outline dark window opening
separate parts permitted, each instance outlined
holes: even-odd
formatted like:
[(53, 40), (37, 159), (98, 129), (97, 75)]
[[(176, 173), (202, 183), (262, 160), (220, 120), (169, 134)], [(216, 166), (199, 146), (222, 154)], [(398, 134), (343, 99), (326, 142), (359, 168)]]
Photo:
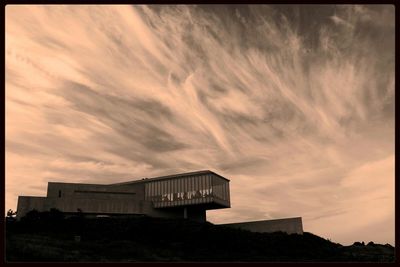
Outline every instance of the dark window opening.
[(59, 190), (58, 193), (58, 197), (61, 198), (61, 190)]

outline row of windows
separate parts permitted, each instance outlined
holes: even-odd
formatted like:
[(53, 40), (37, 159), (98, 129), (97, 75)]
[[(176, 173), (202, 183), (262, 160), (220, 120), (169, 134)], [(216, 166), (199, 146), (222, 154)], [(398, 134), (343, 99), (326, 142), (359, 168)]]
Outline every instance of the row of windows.
[(211, 175), (204, 175), (200, 176), (172, 179), (155, 181), (146, 184), (146, 196), (155, 196), (165, 194), (190, 192), (200, 190), (211, 189), (212, 182), (211, 179)]
[(230, 200), (229, 195), (229, 190), (227, 182), (222, 184), (213, 186), (213, 196), (219, 198), (223, 200), (227, 200), (228, 201)]
[[(214, 175), (208, 174), (210, 175), (205, 175), (173, 179), (163, 180), (146, 183), (145, 192), (146, 199), (155, 202), (167, 203), (170, 202), (176, 202), (180, 205), (194, 204), (199, 203), (199, 199), (207, 199), (211, 201), (212, 197), (216, 197), (229, 203), (229, 185), (227, 181)], [(202, 204), (204, 201), (200, 201)]]
[(146, 199), (150, 200), (155, 201), (174, 201), (187, 200), (212, 196), (212, 189), (210, 188), (208, 189), (185, 192), (171, 193), (153, 196), (150, 196)]

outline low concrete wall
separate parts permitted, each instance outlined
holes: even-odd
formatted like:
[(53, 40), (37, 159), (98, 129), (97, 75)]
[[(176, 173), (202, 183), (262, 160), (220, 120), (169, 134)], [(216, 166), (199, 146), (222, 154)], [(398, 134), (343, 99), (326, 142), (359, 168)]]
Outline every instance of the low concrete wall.
[(18, 198), (17, 211), (17, 219), (18, 219), (26, 215), (27, 212), (34, 209), (38, 211), (44, 211), (46, 210), (45, 205), (46, 198), (44, 197), (24, 196), (19, 196)]
[(280, 231), (285, 232), (289, 234), (303, 234), (302, 217), (296, 217), (294, 218), (290, 218), (270, 220), (254, 221), (249, 222), (245, 222), (226, 224), (219, 224), (222, 226), (237, 228), (245, 230), (248, 230), (252, 232), (267, 232), (267, 233)]

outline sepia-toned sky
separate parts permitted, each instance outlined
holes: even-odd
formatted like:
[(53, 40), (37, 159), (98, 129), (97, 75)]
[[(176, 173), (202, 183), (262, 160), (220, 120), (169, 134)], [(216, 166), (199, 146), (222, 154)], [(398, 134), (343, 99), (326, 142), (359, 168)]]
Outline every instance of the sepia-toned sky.
[(46, 196), (47, 181), (94, 183), (112, 183), (183, 172), (210, 169), (230, 179), (231, 200), (232, 208), (207, 212), (208, 220), (214, 223), (226, 223), (302, 216), (304, 230), (343, 244), (359, 241), (394, 244), (394, 6), (387, 5), (255, 6), (184, 6), (123, 6), (41, 6), (7, 5), (6, 14), (6, 209), (16, 209), (18, 195)]

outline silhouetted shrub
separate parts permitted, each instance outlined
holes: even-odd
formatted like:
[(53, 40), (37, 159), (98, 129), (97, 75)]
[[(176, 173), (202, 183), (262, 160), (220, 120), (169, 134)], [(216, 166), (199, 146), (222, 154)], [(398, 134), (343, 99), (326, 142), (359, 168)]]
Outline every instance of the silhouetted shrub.
[(21, 218), (22, 221), (29, 222), (36, 222), (40, 220), (41, 216), (40, 217), (40, 212), (35, 209), (34, 209), (30, 211), (27, 214)]
[(64, 215), (60, 210), (53, 208), (49, 211), (39, 212), (39, 216), (41, 221), (54, 223), (55, 222), (59, 222), (63, 220), (64, 219)]

